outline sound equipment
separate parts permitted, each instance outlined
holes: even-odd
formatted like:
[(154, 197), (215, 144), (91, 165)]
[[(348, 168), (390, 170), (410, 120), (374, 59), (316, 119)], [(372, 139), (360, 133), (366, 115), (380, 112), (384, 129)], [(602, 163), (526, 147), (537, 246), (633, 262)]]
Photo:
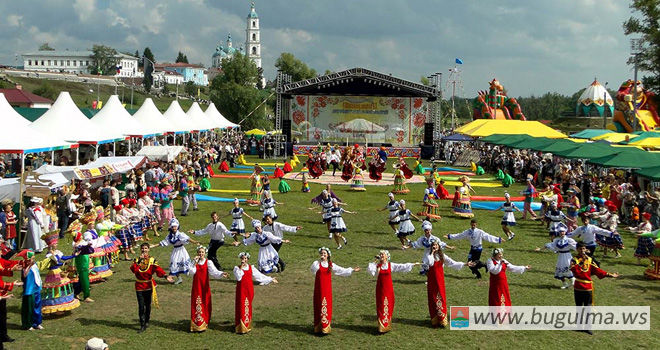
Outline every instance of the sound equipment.
[(427, 159), (425, 160), (432, 159), (434, 156), (434, 149), (433, 145), (421, 145), (420, 152), (420, 157), (423, 159)]
[(282, 120), (282, 136), (283, 134), (286, 138), (286, 142), (290, 142), (291, 140), (291, 120), (289, 119), (284, 119), (286, 120)]
[(424, 126), (424, 145), (433, 145), (433, 128), (434, 124), (432, 123), (425, 123)]

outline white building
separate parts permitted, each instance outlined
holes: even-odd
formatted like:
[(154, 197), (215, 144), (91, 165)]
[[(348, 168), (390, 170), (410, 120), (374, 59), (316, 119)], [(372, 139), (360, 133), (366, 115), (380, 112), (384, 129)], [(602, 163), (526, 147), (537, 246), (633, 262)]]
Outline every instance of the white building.
[[(24, 70), (31, 71), (55, 72), (79, 74), (89, 74), (91, 66), (93, 65), (92, 55), (92, 51), (36, 51), (38, 52), (27, 53), (23, 54), (24, 66)], [(120, 69), (119, 73), (115, 76), (122, 77), (134, 77), (138, 76), (138, 58), (120, 53), (116, 55), (119, 60), (117, 65)]]
[(184, 83), (184, 76), (179, 73), (175, 71), (163, 70), (152, 73), (154, 83), (161, 83), (177, 85)]

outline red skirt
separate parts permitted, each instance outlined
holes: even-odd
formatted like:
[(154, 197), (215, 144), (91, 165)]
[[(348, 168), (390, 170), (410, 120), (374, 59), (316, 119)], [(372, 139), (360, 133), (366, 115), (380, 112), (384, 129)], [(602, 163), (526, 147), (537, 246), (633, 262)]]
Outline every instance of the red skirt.
[(332, 282), (331, 273), (332, 275), (331, 264), (326, 269), (321, 265), (316, 273), (313, 299), (314, 315), (314, 333), (327, 334), (331, 333), (332, 309)]
[(379, 332), (383, 333), (391, 331), (391, 323), (395, 302), (392, 279), (391, 276), (391, 264), (388, 264), (388, 268), (379, 270), (376, 289), (376, 302), (378, 322)]
[(444, 268), (442, 262), (435, 262), (433, 266), (431, 266), (427, 272), (427, 288), (428, 304), (431, 321), (433, 327), (437, 327), (439, 326), (446, 327), (448, 323), (447, 318), (446, 296), (444, 276)]

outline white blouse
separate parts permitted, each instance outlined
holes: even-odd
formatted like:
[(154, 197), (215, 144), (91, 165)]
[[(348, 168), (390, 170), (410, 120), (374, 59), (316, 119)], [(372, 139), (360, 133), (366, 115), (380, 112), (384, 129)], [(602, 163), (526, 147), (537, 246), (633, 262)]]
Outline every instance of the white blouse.
[(519, 266), (511, 264), (507, 261), (508, 260), (503, 259), (499, 262), (496, 264), (494, 263), (492, 258), (487, 260), (487, 268), (489, 272), (496, 275), (500, 273), (502, 268), (502, 263), (506, 263), (507, 265), (507, 270), (512, 272), (521, 274), (525, 272), (527, 267), (523, 266)]
[[(344, 268), (334, 263), (332, 265), (332, 271), (333, 271), (335, 275), (345, 277), (351, 276), (352, 272), (353, 272), (353, 268)], [(317, 260), (312, 263), (310, 270), (314, 275), (319, 270), (321, 266), (325, 268), (329, 267), (328, 266), (328, 262), (326, 261), (320, 262), (322, 261)]]
[[(208, 263), (207, 264), (207, 268), (208, 274), (210, 277), (218, 279), (223, 278), (223, 271), (218, 270), (212, 262)], [(194, 275), (196, 272), (196, 268), (197, 264), (193, 262), (192, 266), (193, 265), (188, 271), (188, 275)], [(200, 265), (204, 263), (208, 259), (202, 259), (198, 262)]]
[[(261, 285), (265, 285), (270, 284), (274, 279), (263, 274), (253, 265), (251, 265), (252, 269), (252, 279), (257, 282)], [(238, 266), (234, 266), (233, 273), (237, 281), (241, 281), (244, 274), (244, 270), (248, 269), (247, 267), (243, 268)]]
[[(462, 269), (466, 264), (463, 262), (458, 262), (446, 255), (444, 255), (444, 266), (458, 270)], [(429, 266), (433, 266), (436, 260), (432, 258), (429, 262)]]
[[(411, 272), (413, 267), (416, 265), (413, 263), (407, 263), (401, 264), (389, 262), (387, 262), (382, 265), (381, 269), (386, 269), (388, 265), (386, 264), (391, 264), (391, 271), (394, 272)], [(373, 262), (371, 262), (368, 266), (368, 272), (374, 277), (377, 273), (377, 263)]]

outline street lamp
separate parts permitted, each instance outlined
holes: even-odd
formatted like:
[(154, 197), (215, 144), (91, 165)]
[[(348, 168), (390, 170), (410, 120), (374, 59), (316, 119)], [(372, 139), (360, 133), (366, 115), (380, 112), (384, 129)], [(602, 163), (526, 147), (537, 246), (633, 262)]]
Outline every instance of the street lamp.
[(638, 55), (642, 53), (643, 45), (643, 39), (640, 38), (630, 39), (631, 53), (633, 56), (634, 69), (633, 96), (633, 132), (637, 130), (638, 122), (637, 117), (637, 85), (638, 77), (637, 79), (638, 67)]
[(604, 87), (604, 97), (603, 108), (604, 106), (603, 115), (603, 129), (606, 129), (607, 119), (607, 113), (606, 113), (609, 108), (607, 105), (607, 93), (608, 95), (607, 88), (608, 82), (605, 82)]

